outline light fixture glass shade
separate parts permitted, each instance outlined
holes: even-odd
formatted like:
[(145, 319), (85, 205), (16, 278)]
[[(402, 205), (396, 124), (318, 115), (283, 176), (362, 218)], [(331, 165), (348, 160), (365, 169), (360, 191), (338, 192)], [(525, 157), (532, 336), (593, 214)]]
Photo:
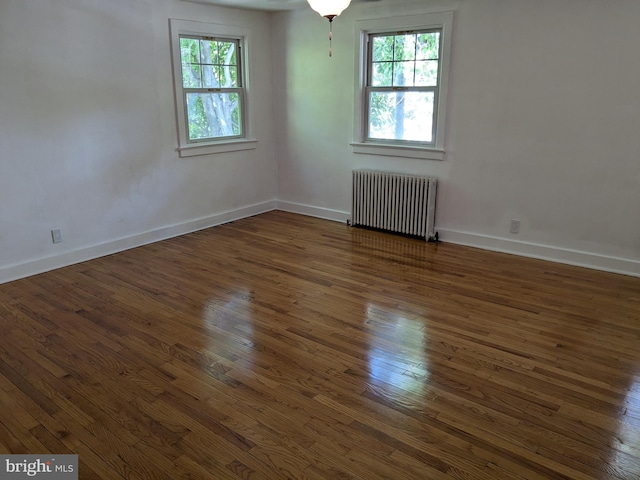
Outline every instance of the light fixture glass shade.
[(340, 15), (350, 4), (351, 0), (307, 0), (310, 7), (324, 17), (332, 17)]

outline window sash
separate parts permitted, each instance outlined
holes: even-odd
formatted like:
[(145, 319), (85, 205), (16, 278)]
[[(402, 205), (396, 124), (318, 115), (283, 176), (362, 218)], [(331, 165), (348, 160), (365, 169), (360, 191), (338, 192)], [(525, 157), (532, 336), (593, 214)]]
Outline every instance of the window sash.
[[(182, 91), (182, 97), (184, 109), (184, 118), (186, 129), (186, 143), (191, 144), (211, 143), (218, 141), (224, 141), (245, 138), (246, 134), (244, 104), (246, 100), (245, 96), (243, 62), (241, 43), (241, 39), (235, 38), (200, 35), (181, 35), (177, 36), (179, 42), (183, 39), (187, 39), (210, 42), (234, 43), (235, 47), (235, 64), (216, 63), (212, 58), (211, 63), (205, 63), (201, 51), (196, 62), (189, 58), (183, 58), (182, 49), (180, 49), (180, 69), (182, 81), (179, 87)], [(189, 111), (188, 96), (194, 94), (216, 94), (231, 95), (236, 94), (238, 98), (237, 106), (239, 119), (238, 124), (239, 134), (225, 134), (202, 137), (192, 137)], [(184, 87), (185, 74), (184, 69), (184, 64), (197, 65), (201, 68), (210, 67), (217, 67), (222, 68), (229, 66), (236, 69), (236, 78), (234, 83), (238, 86), (230, 87)], [(200, 44), (198, 48), (203, 48)]]
[[(372, 86), (373, 65), (381, 63), (401, 64), (407, 62), (418, 62), (437, 61), (438, 65), (437, 80), (439, 85), (440, 81), (442, 68), (443, 38), (444, 33), (442, 28), (429, 28), (425, 29), (374, 33), (368, 33), (367, 43), (366, 86)], [(373, 56), (374, 49), (373, 47), (375, 38), (402, 36), (407, 35), (432, 34), (439, 33), (439, 40), (437, 58), (414, 58), (409, 60), (403, 59), (398, 59), (394, 58), (390, 60), (380, 61), (374, 61)]]
[[(443, 28), (429, 28), (406, 31), (369, 33), (367, 39), (364, 94), (364, 140), (364, 142), (404, 145), (413, 145), (429, 147), (435, 147), (436, 143), (439, 97), (439, 93), (442, 76)], [(438, 60), (436, 85), (430, 86), (396, 86), (392, 85), (378, 86), (373, 86), (373, 67), (375, 63), (383, 63), (373, 61), (374, 46), (374, 38), (419, 34), (429, 34), (439, 32), (438, 53), (437, 59), (429, 59), (429, 61)], [(372, 93), (392, 93), (395, 92), (433, 92), (433, 111), (431, 117), (431, 141), (406, 140), (397, 138), (379, 138), (371, 135), (372, 121), (370, 117)], [(395, 66), (408, 61), (403, 59), (396, 60), (395, 55), (392, 60), (384, 62)]]
[(236, 38), (216, 37), (197, 35), (179, 35), (179, 41), (186, 39), (210, 42), (231, 43), (235, 45), (235, 64), (215, 63), (213, 59), (210, 63), (205, 63), (202, 57), (201, 45), (198, 46), (200, 55), (197, 61), (189, 61), (192, 59), (186, 59), (182, 58), (182, 49), (180, 50), (181, 68), (183, 79), (182, 88), (233, 88), (231, 87), (184, 87), (184, 77), (185, 73), (183, 68), (185, 64), (194, 65), (198, 65), (201, 67), (219, 67), (217, 68), (231, 67), (237, 69), (236, 78), (237, 88), (243, 88), (243, 82), (241, 41)]
[[(185, 123), (187, 127), (186, 136), (187, 134), (187, 143), (192, 144), (197, 143), (210, 142), (213, 140), (231, 140), (245, 137), (244, 114), (244, 89), (240, 88), (183, 88), (183, 99)], [(238, 94), (239, 123), (239, 134), (235, 135), (221, 135), (198, 138), (192, 138), (190, 130), (188, 100), (187, 102), (188, 95), (193, 93), (200, 94), (208, 94), (212, 93), (227, 94)]]
[[(365, 137), (369, 143), (376, 143), (415, 146), (435, 146), (436, 139), (437, 115), (437, 89), (430, 88), (414, 89), (385, 88), (381, 89), (375, 88), (367, 91), (367, 99), (366, 104), (368, 121), (365, 126), (366, 130)], [(397, 129), (400, 128), (403, 138), (399, 138), (397, 134), (391, 135), (384, 135), (382, 131), (378, 128), (378, 133), (374, 132), (375, 128), (370, 116), (371, 110), (371, 98), (376, 94), (392, 94), (401, 92), (412, 96), (413, 93), (432, 93), (433, 95), (429, 101), (428, 95), (422, 98), (418, 97), (417, 101), (427, 101), (431, 108), (431, 112), (427, 109), (418, 111), (416, 116), (415, 111), (411, 111), (410, 119), (405, 112), (404, 120), (401, 125), (394, 122), (388, 123), (382, 127)], [(430, 125), (429, 138), (425, 138), (426, 129), (424, 131), (425, 121)], [(408, 104), (403, 101), (403, 108)], [(418, 115), (423, 112), (425, 115)]]

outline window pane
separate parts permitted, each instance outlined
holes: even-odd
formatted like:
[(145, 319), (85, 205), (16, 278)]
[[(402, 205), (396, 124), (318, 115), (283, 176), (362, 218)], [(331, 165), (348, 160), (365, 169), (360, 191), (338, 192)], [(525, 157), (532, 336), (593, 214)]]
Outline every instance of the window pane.
[(404, 62), (400, 62), (395, 64), (394, 69), (394, 73), (393, 86), (414, 86), (415, 62), (411, 61), (406, 61)]
[(372, 62), (393, 61), (393, 56), (394, 36), (377, 36), (373, 37), (372, 48)]
[(238, 70), (236, 66), (231, 66), (225, 65), (221, 67), (219, 80), (223, 87), (228, 88), (232, 88), (240, 86), (238, 83)]
[(371, 92), (369, 98), (369, 138), (383, 140), (400, 140), (432, 143), (433, 137), (434, 92)]
[(201, 73), (201, 68), (200, 64), (194, 64), (182, 62), (183, 87), (188, 88), (202, 88)]
[(393, 86), (393, 62), (383, 62), (381, 63), (374, 63), (372, 66), (372, 71), (371, 86)]
[(204, 89), (205, 88), (220, 88), (221, 86), (219, 82), (220, 74), (219, 72), (220, 68), (219, 66), (209, 65), (202, 65), (203, 72), (202, 79)]
[(217, 63), (225, 65), (237, 65), (236, 58), (236, 42), (218, 42), (218, 56)]
[(183, 86), (189, 88), (199, 88), (202, 86), (200, 76), (201, 72), (199, 62), (200, 55), (199, 50), (199, 42), (197, 39), (187, 38), (181, 38), (180, 41), (181, 56), (182, 70)]
[(220, 137), (238, 136), (242, 134), (239, 93), (186, 93), (189, 140), (196, 140)]
[(431, 60), (429, 61), (422, 61), (416, 62), (416, 75), (415, 86), (437, 86), (438, 82), (438, 60)]
[(186, 38), (180, 38), (181, 58), (183, 62), (192, 63), (200, 63), (199, 43), (198, 39)]
[(200, 40), (200, 63), (210, 65), (216, 63), (217, 51), (217, 46), (218, 42), (214, 41), (204, 40)]
[(394, 59), (395, 61), (412, 60), (415, 58), (415, 46), (416, 34), (409, 34), (407, 35), (399, 35), (395, 36)]
[(439, 49), (440, 33), (438, 32), (419, 34), (417, 37), (417, 53), (416, 58), (419, 60), (435, 60), (439, 58)]

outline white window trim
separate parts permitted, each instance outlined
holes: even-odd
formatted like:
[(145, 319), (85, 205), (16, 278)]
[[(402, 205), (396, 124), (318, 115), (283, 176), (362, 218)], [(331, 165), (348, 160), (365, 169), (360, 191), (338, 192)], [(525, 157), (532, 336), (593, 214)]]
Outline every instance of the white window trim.
[[(444, 160), (446, 153), (444, 143), (445, 138), (447, 99), (454, 12), (450, 11), (398, 17), (389, 17), (356, 21), (356, 75), (354, 119), (354, 140), (351, 144), (354, 153), (436, 160)], [(367, 48), (368, 34), (408, 30), (442, 28), (442, 39), (441, 72), (437, 110), (437, 128), (434, 146), (421, 146), (379, 142), (365, 142), (365, 99)]]
[[(252, 124), (250, 110), (253, 103), (249, 86), (249, 59), (250, 29), (245, 27), (200, 22), (176, 19), (170, 19), (171, 56), (172, 60), (177, 125), (178, 129), (178, 145), (177, 150), (180, 157), (187, 157), (200, 155), (224, 153), (244, 150), (255, 149), (258, 141), (252, 135)], [(245, 137), (234, 139), (224, 139), (207, 142), (188, 143), (187, 138), (187, 126), (183, 112), (185, 111), (184, 98), (182, 94), (182, 78), (179, 35), (215, 36), (235, 38), (240, 40), (242, 52), (242, 68), (244, 72), (244, 85), (245, 93), (243, 113), (244, 117)]]

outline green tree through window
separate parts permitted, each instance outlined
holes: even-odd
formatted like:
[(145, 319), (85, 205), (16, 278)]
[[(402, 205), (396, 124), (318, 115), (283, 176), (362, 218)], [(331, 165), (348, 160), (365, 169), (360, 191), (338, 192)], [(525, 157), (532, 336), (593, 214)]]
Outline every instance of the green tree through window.
[(243, 137), (242, 98), (242, 80), (238, 40), (207, 37), (180, 36), (180, 50), (182, 74), (182, 83), (189, 142), (209, 141), (213, 139)]
[(438, 99), (440, 63), (440, 30), (426, 30), (428, 31), (393, 33), (370, 34), (369, 41), (366, 94), (367, 130), (367, 139), (373, 141), (409, 142), (429, 145), (434, 143), (436, 123), (436, 107)]

